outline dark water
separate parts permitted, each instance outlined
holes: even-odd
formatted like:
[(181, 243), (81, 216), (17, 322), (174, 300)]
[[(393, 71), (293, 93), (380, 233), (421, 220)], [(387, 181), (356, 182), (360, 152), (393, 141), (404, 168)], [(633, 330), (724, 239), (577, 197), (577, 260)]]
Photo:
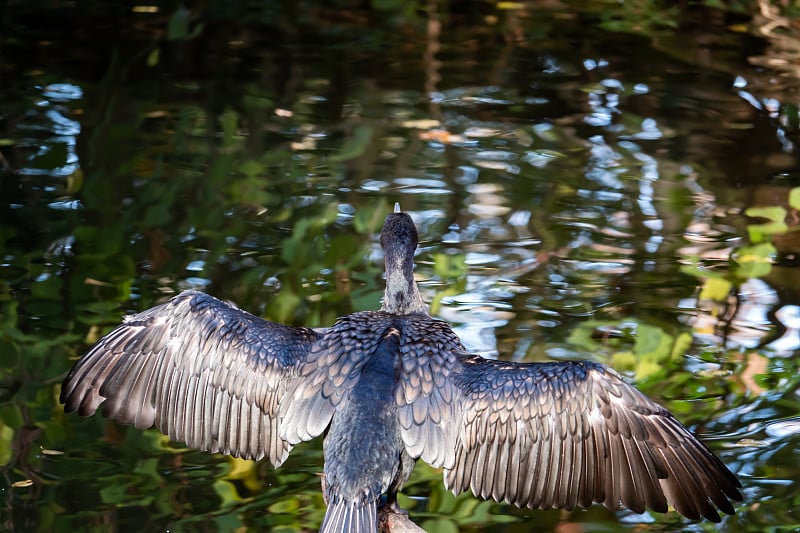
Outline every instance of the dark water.
[[(796, 77), (785, 41), (793, 21), (749, 17), (749, 3), (733, 3), (729, 12), (687, 4), (678, 9), (642, 2), (394, 4), (212, 3), (203, 8), (136, 8), (119, 3), (46, 5), (12, 2), (0, 17), (0, 247), (0, 521), (8, 531), (311, 531), (322, 521), (320, 442), (297, 447), (282, 469), (188, 450), (158, 434), (65, 414), (57, 401), (61, 379), (77, 357), (125, 314), (145, 309), (186, 288), (201, 289), (269, 319), (300, 325), (329, 325), (339, 315), (380, 306), (382, 263), (374, 233), (395, 201), (414, 216), (423, 240), (417, 260), (419, 282), (434, 314), (451, 322), (470, 350), (512, 360), (588, 358), (612, 364), (699, 434), (742, 479), (747, 500), (721, 524), (722, 531), (785, 531), (800, 528), (800, 302), (796, 203), (789, 200), (798, 180)], [(597, 507), (570, 512), (521, 510), (444, 491), (440, 473), (420, 463), (400, 502), (430, 532), (495, 531), (717, 530), (675, 515), (613, 513)], [(774, 217), (788, 226), (763, 229), (748, 207), (785, 208)], [(776, 20), (776, 31), (766, 37), (759, 29)]]

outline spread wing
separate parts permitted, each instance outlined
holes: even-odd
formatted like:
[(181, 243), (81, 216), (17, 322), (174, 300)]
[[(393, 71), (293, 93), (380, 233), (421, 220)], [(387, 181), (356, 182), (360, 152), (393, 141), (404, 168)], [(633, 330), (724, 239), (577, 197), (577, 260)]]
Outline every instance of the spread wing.
[[(422, 459), (445, 468), (445, 485), (456, 493), (469, 489), (477, 496), (534, 508), (573, 508), (598, 502), (613, 510), (622, 505), (640, 513), (647, 508), (666, 513), (669, 504), (686, 517), (721, 521), (717, 509), (732, 515), (734, 510), (729, 500), (741, 500), (740, 483), (724, 464), (666, 410), (653, 402), (610, 369), (593, 362), (515, 363), (488, 360), (472, 355), (442, 357), (447, 366), (444, 390), (416, 398), (405, 408), (413, 413), (416, 404), (418, 416), (401, 422), (406, 445), (422, 442)], [(435, 419), (441, 419), (439, 430), (430, 427)]]
[(266, 455), (276, 467), (286, 458), (292, 446), (280, 436), (279, 406), (284, 392), (320, 334), (311, 329), (290, 327), (265, 321), (203, 293), (186, 291), (164, 304), (126, 318), (124, 323), (99, 340), (68, 374), (62, 386), (61, 400), (68, 412), (77, 411), (82, 416), (89, 416), (104, 402), (103, 415), (140, 428), (154, 426), (175, 440), (184, 442), (190, 447), (258, 460)]

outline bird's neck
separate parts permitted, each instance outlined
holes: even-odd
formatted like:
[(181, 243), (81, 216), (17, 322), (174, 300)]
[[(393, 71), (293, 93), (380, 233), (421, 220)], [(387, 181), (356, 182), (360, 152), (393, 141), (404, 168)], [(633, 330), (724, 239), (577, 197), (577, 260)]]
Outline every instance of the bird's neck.
[(381, 310), (390, 313), (396, 314), (427, 313), (427, 308), (421, 296), (413, 276), (411, 260), (406, 265), (401, 258), (393, 257), (386, 257), (386, 287)]

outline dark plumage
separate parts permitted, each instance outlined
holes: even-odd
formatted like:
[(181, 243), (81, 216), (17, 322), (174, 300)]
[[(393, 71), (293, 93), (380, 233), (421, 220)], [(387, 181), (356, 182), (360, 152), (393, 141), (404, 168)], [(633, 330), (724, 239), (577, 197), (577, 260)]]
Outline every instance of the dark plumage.
[(350, 314), (326, 329), (295, 328), (262, 320), (203, 293), (186, 291), (168, 302), (128, 318), (102, 339), (76, 364), (63, 383), (61, 398), (66, 410), (89, 416), (104, 402), (103, 415), (142, 428), (153, 426), (191, 447), (253, 459), (267, 458), (278, 467), (294, 445), (327, 432), (324, 444), (327, 511), (321, 531), (371, 533), (376, 529), (376, 502), (385, 493), (391, 503), (408, 477), (417, 458), (444, 470), (445, 485), (455, 493), (469, 489), (477, 496), (534, 508), (572, 508), (600, 502), (611, 510), (623, 506), (642, 513), (647, 508), (666, 513), (669, 504), (688, 518), (720, 521), (718, 511), (733, 514), (732, 500), (741, 500), (739, 481), (712, 452), (670, 414), (626, 382), (613, 370), (593, 362), (512, 363), (490, 360), (468, 353), (447, 323), (429, 317), (413, 277), (413, 259), (418, 239), (412, 219), (397, 211), (387, 217), (380, 239), (385, 252), (387, 285), (381, 311)]

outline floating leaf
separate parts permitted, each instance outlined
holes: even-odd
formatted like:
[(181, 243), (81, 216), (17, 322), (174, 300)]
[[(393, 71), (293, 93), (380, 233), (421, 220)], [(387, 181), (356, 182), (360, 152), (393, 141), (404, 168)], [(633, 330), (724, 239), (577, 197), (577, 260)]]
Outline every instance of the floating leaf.
[(777, 206), (772, 206), (770, 207), (755, 207), (749, 208), (744, 212), (747, 216), (755, 218), (765, 218), (774, 222), (782, 221), (785, 219), (786, 213), (784, 208)]
[(213, 482), (213, 486), (215, 491), (222, 501), (223, 506), (227, 507), (227, 506), (244, 501), (244, 500), (239, 494), (234, 484), (229, 481), (219, 479)]
[(746, 215), (755, 218), (766, 218), (770, 222), (759, 224), (749, 224), (747, 228), (750, 240), (754, 243), (758, 243), (767, 240), (773, 235), (785, 233), (788, 229), (784, 221), (786, 216), (786, 211), (783, 207), (775, 206), (769, 207), (756, 207), (750, 208), (745, 211)]
[(761, 224), (751, 224), (747, 226), (748, 234), (750, 241), (754, 243), (758, 243), (770, 240), (770, 236), (786, 233), (788, 230), (788, 226), (782, 221), (780, 222), (772, 222)]
[(224, 475), (224, 479), (229, 481), (236, 480), (244, 485), (252, 492), (256, 493), (262, 488), (262, 480), (258, 477), (257, 462), (235, 457), (229, 457), (228, 462), (230, 466), (228, 473)]
[(699, 297), (700, 300), (724, 301), (730, 293), (733, 284), (728, 280), (720, 277), (709, 277), (704, 281)]
[(769, 274), (772, 269), (772, 265), (768, 262), (747, 261), (739, 264), (735, 270), (736, 274), (741, 278), (746, 279), (755, 279), (763, 277)]
[(771, 262), (771, 258), (776, 252), (776, 248), (770, 243), (760, 243), (755, 245), (743, 247), (739, 249), (736, 259), (737, 265), (735, 269), (735, 274), (741, 278), (746, 279), (760, 278), (770, 273), (772, 267)]

